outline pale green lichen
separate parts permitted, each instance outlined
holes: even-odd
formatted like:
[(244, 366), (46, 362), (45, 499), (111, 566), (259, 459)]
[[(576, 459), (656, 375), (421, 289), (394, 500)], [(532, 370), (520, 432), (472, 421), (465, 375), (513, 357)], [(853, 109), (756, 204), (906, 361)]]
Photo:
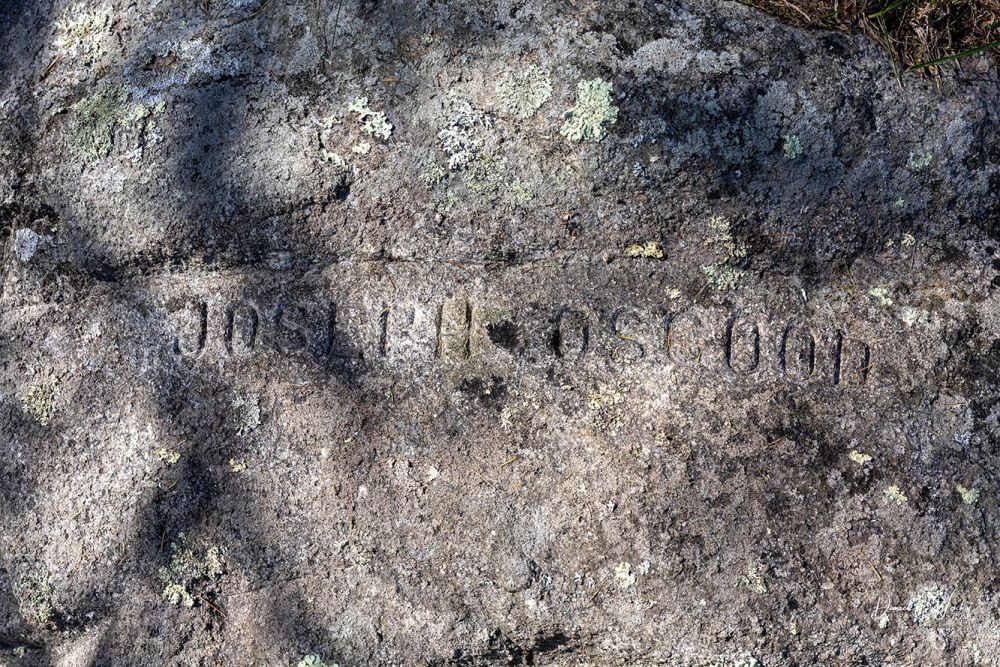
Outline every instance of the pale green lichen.
[(245, 459), (239, 458), (231, 458), (228, 463), (231, 471), (238, 474), (247, 471), (247, 464)]
[(888, 288), (883, 286), (878, 286), (868, 290), (868, 294), (878, 300), (881, 305), (885, 307), (889, 307), (894, 303), (890, 296), (890, 292)]
[(497, 84), (496, 93), (502, 108), (511, 115), (517, 118), (526, 119), (532, 116), (551, 97), (553, 89), (548, 72), (538, 66), (532, 66), (523, 72), (508, 71)]
[(75, 157), (87, 163), (95, 162), (110, 155), (114, 144), (115, 130), (119, 125), (133, 120), (134, 109), (128, 105), (129, 94), (126, 88), (120, 85), (110, 85), (78, 102), (73, 108), (74, 116), (71, 130), (68, 139), (69, 148)]
[(335, 663), (325, 663), (318, 655), (312, 654), (304, 657), (297, 663), (296, 667), (339, 667), (339, 665)]
[(48, 426), (55, 411), (55, 405), (59, 387), (58, 381), (35, 385), (22, 397), (21, 404), (24, 412), (42, 426)]
[(956, 485), (956, 491), (960, 496), (965, 504), (971, 505), (976, 503), (979, 499), (980, 493), (976, 488), (968, 488), (960, 484)]
[(465, 171), (464, 180), (468, 188), (475, 193), (490, 199), (495, 199), (501, 194), (506, 182), (506, 160), (498, 153), (491, 151), (485, 151), (476, 155)]
[(908, 164), (911, 169), (915, 171), (922, 171), (931, 165), (933, 158), (933, 153), (929, 152), (918, 153), (916, 154), (911, 153), (910, 155)]
[(192, 549), (186, 546), (185, 534), (179, 534), (177, 542), (170, 543), (171, 559), (169, 565), (160, 569), (159, 577), (165, 586), (161, 595), (169, 604), (191, 607), (195, 605), (195, 590), (205, 583), (218, 578), (225, 571), (225, 561), (221, 550), (216, 547), (209, 548), (203, 557), (198, 557)]
[(800, 138), (796, 135), (784, 135), (783, 139), (784, 141), (782, 149), (784, 156), (789, 160), (794, 160), (801, 156), (804, 150)]
[(908, 608), (915, 623), (922, 625), (941, 620), (947, 612), (950, 605), (950, 597), (939, 585), (928, 585), (916, 592), (909, 601)]
[(564, 122), (559, 134), (574, 142), (602, 140), (607, 134), (605, 124), (612, 125), (618, 121), (619, 107), (612, 105), (612, 83), (600, 79), (579, 81), (577, 88), (577, 101), (574, 107), (563, 114)]
[(369, 105), (369, 101), (367, 97), (359, 97), (352, 101), (348, 106), (348, 111), (354, 113), (362, 131), (372, 136), (387, 140), (391, 135), (393, 130), (393, 126), (388, 120), (384, 112), (372, 110)]
[(425, 186), (431, 187), (440, 183), (447, 177), (448, 171), (438, 162), (437, 158), (430, 156), (421, 165), (418, 178)]
[(13, 592), (21, 616), (29, 623), (35, 625), (45, 625), (53, 618), (54, 610), (51, 599), (52, 591), (49, 574), (44, 568), (40, 568), (23, 576), (16, 582)]
[(366, 155), (370, 154), (372, 147), (370, 143), (366, 142), (360, 142), (351, 147), (352, 152), (359, 155)]
[(707, 279), (708, 286), (718, 292), (725, 292), (734, 289), (742, 278), (744, 274), (743, 270), (725, 263), (717, 263), (703, 266), (702, 269)]

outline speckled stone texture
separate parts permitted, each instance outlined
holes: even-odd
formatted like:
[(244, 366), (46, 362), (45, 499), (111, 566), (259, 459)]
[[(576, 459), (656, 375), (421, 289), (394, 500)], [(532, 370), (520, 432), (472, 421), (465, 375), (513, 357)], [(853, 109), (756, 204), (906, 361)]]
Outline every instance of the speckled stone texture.
[[(789, 665), (994, 665), (1000, 662), (1000, 579), (997, 575), (1000, 333), (1000, 87), (990, 58), (970, 59), (926, 79), (900, 72), (865, 38), (796, 30), (734, 2), (391, 2), (387, 0), (203, 0), (7, 2), (0, 12), (0, 665), (651, 665), (769, 667)], [(611, 98), (589, 100), (587, 132), (560, 133), (585, 81)]]

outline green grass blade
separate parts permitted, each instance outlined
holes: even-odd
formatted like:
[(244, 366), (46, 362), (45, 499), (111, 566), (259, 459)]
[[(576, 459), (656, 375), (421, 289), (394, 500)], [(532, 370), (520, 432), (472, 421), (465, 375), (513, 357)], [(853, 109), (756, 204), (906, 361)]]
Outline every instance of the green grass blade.
[(917, 64), (910, 67), (909, 70), (916, 70), (941, 64), (947, 62), (957, 60), (984, 52), (1000, 46), (1000, 39), (982, 46), (971, 49), (955, 54)]

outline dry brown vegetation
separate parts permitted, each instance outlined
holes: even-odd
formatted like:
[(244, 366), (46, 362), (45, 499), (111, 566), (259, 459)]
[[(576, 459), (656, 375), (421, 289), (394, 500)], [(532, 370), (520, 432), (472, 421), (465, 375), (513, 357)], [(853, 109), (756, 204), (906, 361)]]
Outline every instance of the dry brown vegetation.
[(1000, 55), (1000, 0), (742, 0), (748, 4), (800, 25), (863, 31), (881, 44), (904, 67), (922, 69), (987, 51)]

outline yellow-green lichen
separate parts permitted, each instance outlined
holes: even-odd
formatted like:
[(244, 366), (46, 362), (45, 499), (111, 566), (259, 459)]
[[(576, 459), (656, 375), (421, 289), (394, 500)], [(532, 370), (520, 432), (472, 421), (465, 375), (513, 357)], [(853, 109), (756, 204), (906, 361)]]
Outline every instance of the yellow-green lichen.
[(728, 221), (720, 216), (713, 216), (708, 221), (704, 243), (712, 247), (718, 261), (701, 267), (707, 279), (707, 286), (718, 292), (724, 292), (734, 289), (745, 274), (743, 270), (734, 265), (737, 260), (741, 260), (747, 256), (749, 250), (746, 243), (736, 238)]
[(59, 385), (58, 381), (35, 385), (22, 397), (21, 404), (24, 412), (42, 426), (48, 425), (55, 411), (55, 404), (58, 393)]
[(861, 452), (857, 450), (851, 450), (848, 455), (848, 458), (853, 462), (857, 464), (862, 466), (868, 463), (872, 460), (872, 456), (868, 454)]
[(648, 241), (644, 243), (637, 243), (629, 245), (624, 252), (625, 256), (635, 258), (663, 259), (664, 255), (664, 251), (659, 243), (655, 241)]
[(614, 567), (614, 579), (618, 587), (624, 590), (633, 586), (636, 582), (637, 578), (630, 563), (626, 562), (622, 562)]
[(154, 453), (159, 459), (169, 465), (173, 465), (179, 461), (181, 455), (177, 451), (161, 447), (155, 450)]
[(979, 500), (980, 492), (974, 488), (968, 488), (958, 483), (955, 488), (957, 492), (962, 499), (963, 503), (970, 505), (974, 504)]
[(744, 582), (750, 589), (759, 594), (765, 594), (768, 592), (768, 588), (763, 577), (757, 567), (750, 566), (747, 570), (747, 574), (744, 578)]
[(426, 186), (431, 187), (440, 183), (447, 177), (448, 172), (446, 168), (440, 164), (436, 157), (430, 156), (421, 163), (418, 179)]
[(898, 505), (903, 505), (907, 503), (909, 499), (908, 498), (897, 485), (890, 485), (885, 489), (884, 494), (889, 501), (894, 502)]
[(485, 151), (478, 154), (467, 167), (463, 179), (470, 190), (479, 195), (491, 200), (497, 199), (504, 190), (507, 182), (506, 161), (500, 154), (492, 151)]
[(53, 618), (54, 610), (51, 599), (52, 591), (49, 574), (45, 569), (41, 568), (23, 576), (16, 582), (13, 592), (18, 605), (19, 612), (24, 620), (33, 625), (45, 625)]
[(195, 596), (201, 597), (197, 590), (209, 582), (218, 578), (225, 571), (225, 561), (221, 550), (216, 547), (209, 548), (203, 557), (198, 557), (194, 550), (186, 546), (185, 535), (179, 534), (177, 542), (170, 543), (171, 559), (169, 565), (160, 569), (159, 577), (165, 586), (161, 596), (170, 604), (191, 607), (195, 605)]
[(73, 108), (73, 119), (68, 141), (69, 148), (74, 156), (84, 162), (89, 163), (95, 162), (109, 155), (113, 147), (116, 128), (129, 120), (133, 120), (134, 109), (128, 106), (129, 93), (125, 87), (120, 85), (109, 85), (78, 102)]
[(603, 140), (607, 133), (605, 126), (616, 124), (620, 108), (612, 104), (612, 83), (600, 79), (579, 81), (577, 88), (577, 100), (575, 106), (563, 114), (564, 121), (559, 133), (571, 141), (576, 142)]

